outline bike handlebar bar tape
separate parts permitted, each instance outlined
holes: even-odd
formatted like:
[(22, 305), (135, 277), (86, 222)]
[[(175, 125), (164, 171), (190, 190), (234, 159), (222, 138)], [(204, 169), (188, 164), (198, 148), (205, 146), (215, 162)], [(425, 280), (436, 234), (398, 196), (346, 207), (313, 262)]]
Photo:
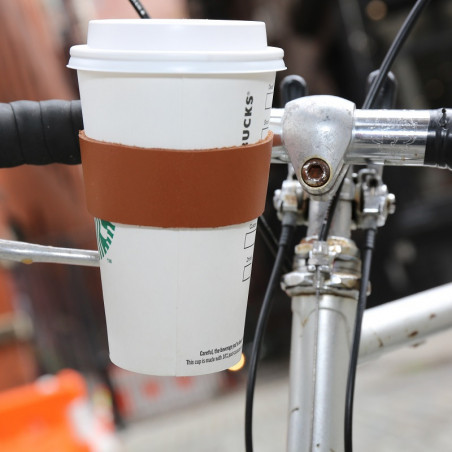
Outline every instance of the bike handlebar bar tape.
[(430, 120), (428, 130), (424, 161), (424, 165), (450, 169), (452, 169), (452, 110), (444, 108), (443, 109), (433, 110), (430, 111)]
[(269, 133), (265, 139), (256, 144), (225, 148), (192, 150), (156, 149), (127, 146), (90, 139), (81, 131), (80, 144), (88, 211), (98, 218), (123, 224), (169, 228), (212, 228), (244, 223), (258, 218), (264, 212), (271, 157), (273, 134)]
[(43, 165), (52, 163), (75, 164), (81, 163), (78, 136), (79, 131), (83, 129), (83, 124), (80, 101), (48, 100), (39, 102), (29, 101), (18, 101), (10, 103), (0, 103), (0, 141), (1, 145), (0, 160), (0, 168), (6, 168), (18, 166), (24, 164)]

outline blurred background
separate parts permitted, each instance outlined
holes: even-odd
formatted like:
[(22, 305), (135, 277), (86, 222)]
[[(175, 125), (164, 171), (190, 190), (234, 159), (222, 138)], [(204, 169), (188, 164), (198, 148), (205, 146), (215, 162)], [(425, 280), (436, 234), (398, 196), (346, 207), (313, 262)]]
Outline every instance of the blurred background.
[[(156, 378), (130, 374), (109, 363), (99, 274), (97, 270), (50, 265), (16, 266), (4, 262), (0, 269), (0, 392), (35, 382), (43, 374), (59, 375), (54, 381), (55, 395), (77, 386), (77, 392), (67, 394), (67, 401), (85, 397), (92, 414), (84, 416), (102, 433), (85, 435), (85, 440), (70, 450), (115, 450), (121, 448), (114, 431), (130, 431), (132, 426), (149, 418), (157, 425), (183, 408), (203, 407), (212, 398), (241, 391), (246, 374), (246, 361), (242, 369), (198, 378)], [(278, 75), (277, 86), (284, 75), (297, 74), (305, 78), (310, 94), (334, 94), (351, 100), (359, 106), (364, 101), (367, 75), (377, 68), (413, 2), (402, 0), (142, 0), (152, 17), (258, 20), (266, 23), (269, 44), (284, 49), (287, 71)], [(70, 46), (85, 42), (88, 21), (97, 18), (136, 18), (136, 14), (127, 0), (0, 0), (0, 103), (17, 100), (74, 99), (78, 97), (76, 74), (66, 68)], [(373, 290), (368, 304), (376, 305), (452, 280), (451, 249), (452, 205), (451, 176), (447, 171), (407, 168), (388, 168), (383, 178), (397, 199), (397, 212), (379, 232), (372, 277)], [(95, 249), (94, 224), (85, 207), (80, 168), (53, 165), (48, 167), (24, 167), (0, 171), (0, 237), (52, 245)], [(397, 108), (436, 108), (452, 105), (452, 1), (436, 0), (430, 4), (393, 68), (398, 81)], [(290, 299), (278, 292), (264, 342), (262, 379), (271, 385), (275, 378), (286, 377), (290, 338)], [(268, 239), (269, 233), (262, 230), (256, 240), (244, 345), (245, 356), (249, 352), (261, 302), (274, 258)], [(271, 170), (265, 218), (273, 235), (279, 236), (279, 224), (272, 206), (273, 191), (280, 187), (287, 173), (284, 165), (275, 165)], [(45, 405), (39, 393), (28, 395), (24, 403), (37, 399)], [(193, 450), (238, 450), (231, 445), (229, 449), (199, 447)], [(143, 446), (131, 447), (132, 441), (126, 450), (152, 450)], [(159, 443), (157, 450), (179, 450)], [(273, 106), (282, 106), (276, 91)], [(44, 441), (42, 450), (57, 450)], [(4, 421), (8, 411), (0, 411), (0, 424)], [(16, 442), (13, 451), (28, 450)], [(74, 369), (78, 374), (60, 373), (63, 369)], [(294, 243), (306, 232), (301, 228)]]

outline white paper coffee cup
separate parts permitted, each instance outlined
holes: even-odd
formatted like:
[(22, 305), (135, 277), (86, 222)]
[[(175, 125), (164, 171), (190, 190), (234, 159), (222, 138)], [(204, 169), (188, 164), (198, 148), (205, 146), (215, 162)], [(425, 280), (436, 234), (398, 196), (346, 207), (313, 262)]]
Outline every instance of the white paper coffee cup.
[[(86, 137), (101, 141), (148, 148), (181, 149), (207, 149), (256, 143), (267, 136), (276, 71), (284, 69), (282, 50), (266, 46), (265, 24), (256, 22), (151, 19), (147, 20), (111, 20), (90, 22), (87, 45), (72, 47), (69, 67), (77, 69)], [(223, 370), (233, 365), (240, 359), (257, 221), (253, 220), (239, 225), (199, 229), (161, 228), (122, 224), (96, 219), (101, 273), (111, 360), (120, 367), (137, 372), (158, 375), (197, 375)], [(168, 184), (174, 183), (168, 173)]]

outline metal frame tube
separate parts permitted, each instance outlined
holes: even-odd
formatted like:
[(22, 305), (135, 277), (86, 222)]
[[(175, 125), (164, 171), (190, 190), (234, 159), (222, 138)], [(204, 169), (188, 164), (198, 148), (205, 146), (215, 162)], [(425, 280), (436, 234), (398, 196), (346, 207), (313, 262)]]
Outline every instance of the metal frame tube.
[[(315, 295), (293, 297), (292, 301), (293, 319), (290, 372), (289, 424), (287, 442), (287, 452), (334, 451), (343, 450), (343, 426), (346, 382), (353, 326), (356, 309), (356, 299), (330, 295), (321, 295), (319, 301)], [(317, 327), (317, 304), (319, 302)]]
[[(343, 427), (346, 385), (354, 323), (357, 305), (357, 292), (344, 290), (341, 294), (327, 292), (332, 289), (321, 287), (316, 292), (293, 296), (292, 301), (293, 318), (290, 363), (289, 414), (287, 444), (287, 452), (338, 451), (343, 450), (344, 440)], [(350, 181), (346, 180), (343, 186), (340, 199), (330, 233), (345, 240), (350, 236), (351, 224)], [(311, 199), (310, 204), (308, 233), (318, 237), (327, 203)]]
[[(290, 365), (290, 389), (287, 452), (336, 451), (343, 451), (343, 427), (346, 380), (356, 305), (356, 300), (332, 295), (321, 295), (319, 303), (318, 329), (316, 323), (316, 307), (317, 299), (315, 295), (297, 296), (292, 299), (293, 320)], [(429, 290), (367, 310), (364, 316), (360, 350), (360, 364), (401, 347), (420, 344), (429, 336), (448, 329), (452, 327), (452, 283)]]
[(0, 239), (0, 260), (5, 260), (19, 262), (27, 264), (38, 263), (52, 263), (84, 266), (99, 267), (99, 253), (96, 251), (45, 246), (23, 242)]
[(452, 283), (422, 292), (367, 310), (364, 315), (359, 358), (362, 363), (404, 346), (412, 346), (422, 343), (429, 336), (448, 329), (452, 327)]

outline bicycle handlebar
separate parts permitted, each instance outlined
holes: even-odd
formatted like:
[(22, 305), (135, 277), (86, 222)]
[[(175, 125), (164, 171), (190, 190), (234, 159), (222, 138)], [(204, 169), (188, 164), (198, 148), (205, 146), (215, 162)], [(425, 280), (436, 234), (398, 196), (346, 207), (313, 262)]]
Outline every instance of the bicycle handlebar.
[(52, 163), (77, 164), (81, 163), (78, 139), (78, 131), (83, 129), (83, 124), (80, 101), (49, 100), (40, 102), (28, 101), (18, 101), (10, 103), (0, 103), (0, 168), (6, 168), (18, 166), (24, 164), (43, 165)]
[[(348, 164), (363, 164), (375, 161), (394, 165), (422, 165), (452, 168), (452, 130), (451, 111), (445, 109), (433, 110), (354, 110), (350, 130), (341, 130), (352, 138), (342, 158)], [(81, 163), (78, 135), (79, 130), (84, 129), (80, 101), (47, 100), (38, 102), (30, 101), (18, 101), (10, 103), (0, 103), (0, 168), (7, 168), (26, 164), (41, 165), (53, 163), (74, 164)], [(316, 127), (304, 127), (308, 115), (323, 130), (326, 124), (319, 120), (319, 113), (311, 108), (301, 108), (301, 114), (297, 119), (298, 132), (312, 136)], [(284, 109), (272, 109), (270, 127), (279, 138), (284, 133), (282, 125), (284, 113)], [(290, 161), (285, 148), (279, 140), (274, 142), (272, 163), (286, 163)], [(330, 114), (331, 96), (314, 96), (310, 99), (322, 98), (315, 108), (325, 114)], [(303, 153), (313, 152), (311, 146), (303, 146)], [(297, 100), (303, 102), (308, 101), (308, 96)], [(298, 134), (297, 141), (302, 142)]]
[(295, 173), (303, 188), (311, 195), (327, 198), (333, 195), (338, 183), (347, 170), (349, 165), (365, 164), (435, 166), (442, 168), (452, 169), (452, 110), (443, 108), (438, 110), (358, 110), (352, 102), (333, 96), (309, 96), (289, 102), (285, 107), (284, 112), (272, 112), (272, 126), (279, 124), (285, 148), (295, 169)]

